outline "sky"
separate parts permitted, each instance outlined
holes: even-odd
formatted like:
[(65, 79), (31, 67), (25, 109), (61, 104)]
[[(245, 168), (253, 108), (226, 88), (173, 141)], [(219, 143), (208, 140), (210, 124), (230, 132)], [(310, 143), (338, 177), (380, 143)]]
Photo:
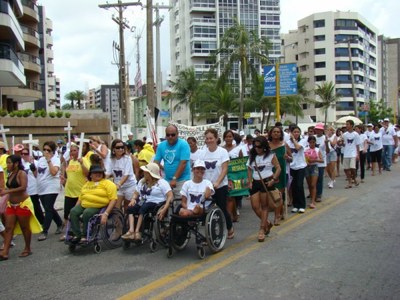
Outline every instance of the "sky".
[[(106, 10), (98, 7), (99, 4), (106, 4), (106, 0), (70, 0), (66, 1), (52, 0), (40, 0), (36, 3), (45, 7), (46, 16), (53, 21), (53, 44), (55, 73), (61, 82), (61, 100), (64, 104), (64, 95), (71, 91), (80, 90), (86, 92), (92, 88), (96, 88), (102, 84), (114, 84), (118, 82), (118, 69), (115, 63), (115, 54), (112, 46), (114, 41), (119, 43), (118, 25), (111, 19), (113, 15), (117, 16), (117, 10), (110, 8)], [(286, 33), (290, 30), (297, 29), (297, 21), (314, 13), (328, 11), (351, 11), (358, 12), (378, 29), (379, 34), (394, 38), (400, 37), (400, 23), (399, 19), (400, 1), (396, 0), (336, 0), (332, 1), (310, 0), (281, 0), (281, 33)], [(145, 10), (136, 5), (125, 10), (124, 15), (131, 29), (124, 30), (126, 59), (130, 63), (129, 72), (130, 84), (134, 84), (134, 79), (136, 72), (136, 36), (141, 33), (140, 48), (142, 79), (144, 83), (146, 76), (145, 71), (146, 47), (145, 32)], [(161, 41), (161, 68), (163, 75), (163, 82), (170, 71), (169, 15), (167, 10), (160, 10), (160, 16), (164, 16), (160, 31)], [(159, 1), (154, 0), (153, 3), (168, 4), (169, 0)], [(108, 3), (117, 3), (117, 0), (109, 0)], [(123, 0), (123, 2), (137, 2), (133, 0)], [(142, 0), (143, 4), (147, 0)]]

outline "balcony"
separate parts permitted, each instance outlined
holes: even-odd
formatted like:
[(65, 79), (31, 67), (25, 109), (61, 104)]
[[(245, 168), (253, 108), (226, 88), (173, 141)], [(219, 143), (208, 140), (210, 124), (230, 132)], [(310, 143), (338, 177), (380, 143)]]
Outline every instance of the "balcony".
[(23, 63), (25, 69), (33, 71), (37, 73), (41, 73), (40, 59), (36, 56), (26, 53), (21, 53), (18, 55), (21, 60)]
[(17, 49), (24, 49), (23, 33), (20, 24), (15, 15), (10, 5), (5, 1), (0, 1), (0, 12), (1, 16), (0, 21), (0, 34), (2, 40), (11, 40), (15, 41), (17, 45)]
[(54, 59), (54, 51), (51, 49), (46, 49), (46, 57), (49, 59)]
[(25, 43), (33, 45), (39, 48), (40, 46), (40, 42), (39, 37), (40, 39), (39, 33), (33, 28), (32, 28), (25, 26), (21, 26), (22, 30), (24, 34), (24, 39)]
[(25, 86), (15, 87), (4, 87), (2, 88), (2, 92), (14, 101), (22, 103), (23, 102), (31, 102), (39, 100), (42, 96), (41, 87), (40, 83), (37, 82), (27, 81), (27, 83)]
[(191, 0), (190, 3), (189, 11), (192, 12), (212, 12), (216, 10), (215, 0)]
[(216, 25), (216, 19), (214, 18), (192, 18), (190, 22), (190, 25)]
[(24, 14), (23, 18), (32, 19), (37, 22), (39, 22), (39, 17), (38, 8), (34, 1), (30, 0), (22, 0)]
[(11, 48), (8, 44), (0, 44), (0, 86), (19, 86), (26, 83), (25, 82), (24, 67), (22, 63), (15, 52)]

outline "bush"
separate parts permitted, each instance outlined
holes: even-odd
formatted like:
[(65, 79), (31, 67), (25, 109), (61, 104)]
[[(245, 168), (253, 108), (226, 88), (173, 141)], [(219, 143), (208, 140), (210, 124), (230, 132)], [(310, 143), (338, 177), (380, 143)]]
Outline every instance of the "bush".
[(28, 117), (32, 115), (32, 110), (30, 109), (25, 109), (27, 110), (23, 110), (22, 113), (23, 117)]
[(71, 113), (69, 112), (65, 112), (65, 114), (64, 114), (66, 118), (70, 118), (71, 117)]
[(45, 118), (47, 116), (47, 112), (43, 109), (42, 108), (40, 113), (41, 117)]
[(16, 115), (15, 111), (11, 111), (9, 114), (10, 118), (11, 117), (17, 116)]
[(8, 113), (7, 110), (0, 109), (0, 115), (1, 117), (5, 117)]
[(57, 111), (56, 114), (57, 117), (60, 118), (63, 116), (63, 112), (61, 111)]
[(51, 118), (55, 118), (56, 116), (56, 112), (51, 112), (48, 114)]
[(17, 111), (16, 110), (15, 115), (20, 118), (21, 117), (23, 117), (24, 111)]

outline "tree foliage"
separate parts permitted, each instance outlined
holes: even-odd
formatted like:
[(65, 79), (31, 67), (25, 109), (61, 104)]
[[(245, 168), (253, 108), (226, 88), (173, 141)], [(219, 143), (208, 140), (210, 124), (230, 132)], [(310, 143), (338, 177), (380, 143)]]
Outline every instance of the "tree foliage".
[(335, 88), (335, 84), (331, 81), (327, 82), (322, 82), (321, 84), (317, 84), (317, 86), (315, 90), (314, 91), (317, 96), (318, 96), (320, 101), (318, 101), (319, 107), (320, 108), (322, 108), (325, 114), (324, 122), (326, 125), (327, 121), (327, 114), (329, 107), (335, 107), (336, 101), (340, 98), (336, 93)]
[(74, 103), (75, 100), (77, 103), (77, 108), (80, 109), (81, 107), (81, 101), (86, 99), (86, 95), (83, 91), (77, 90), (67, 93), (64, 97), (65, 99), (71, 101), (71, 107), (72, 109), (75, 108)]

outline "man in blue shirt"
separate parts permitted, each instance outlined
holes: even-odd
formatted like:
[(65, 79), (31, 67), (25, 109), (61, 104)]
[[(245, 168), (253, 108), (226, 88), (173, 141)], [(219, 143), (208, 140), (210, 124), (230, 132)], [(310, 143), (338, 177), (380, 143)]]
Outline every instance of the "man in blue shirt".
[(174, 198), (181, 198), (180, 191), (184, 182), (190, 179), (190, 148), (188, 143), (184, 139), (179, 139), (177, 126), (169, 125), (166, 129), (166, 140), (162, 142), (158, 145), (154, 161), (159, 165), (162, 160), (164, 163), (165, 180), (169, 182), (174, 194)]

